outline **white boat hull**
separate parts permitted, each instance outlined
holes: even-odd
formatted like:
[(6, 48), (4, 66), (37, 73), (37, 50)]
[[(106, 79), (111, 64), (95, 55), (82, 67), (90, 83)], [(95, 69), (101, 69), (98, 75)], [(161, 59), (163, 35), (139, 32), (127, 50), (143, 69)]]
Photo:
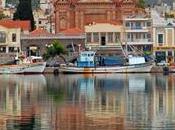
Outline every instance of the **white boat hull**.
[(31, 73), (43, 73), (46, 65), (46, 62), (42, 62), (40, 63), (25, 64), (17, 65), (4, 65), (0, 66), (0, 74), (16, 74)]
[(46, 65), (46, 62), (41, 62), (43, 63), (38, 63), (30, 64), (28, 68), (27, 66), (24, 70), (24, 73), (43, 73)]
[(138, 65), (126, 66), (122, 66), (106, 67), (87, 68), (71, 67), (66, 66), (60, 67), (59, 71), (63, 73), (146, 73), (151, 72), (151, 70), (153, 66), (153, 64), (141, 64), (143, 65)]

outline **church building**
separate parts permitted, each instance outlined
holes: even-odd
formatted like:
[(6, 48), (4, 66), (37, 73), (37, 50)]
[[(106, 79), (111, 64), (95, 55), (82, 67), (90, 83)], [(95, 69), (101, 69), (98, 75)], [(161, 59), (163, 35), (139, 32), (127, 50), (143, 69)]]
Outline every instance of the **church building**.
[(122, 20), (123, 16), (128, 15), (135, 14), (137, 10), (136, 7), (137, 0), (56, 0), (54, 4), (55, 12), (55, 29), (56, 33), (66, 30), (70, 28), (78, 28), (82, 30), (82, 31), (86, 31), (84, 27), (87, 25), (90, 25), (94, 23), (107, 23), (118, 24), (122, 24)]

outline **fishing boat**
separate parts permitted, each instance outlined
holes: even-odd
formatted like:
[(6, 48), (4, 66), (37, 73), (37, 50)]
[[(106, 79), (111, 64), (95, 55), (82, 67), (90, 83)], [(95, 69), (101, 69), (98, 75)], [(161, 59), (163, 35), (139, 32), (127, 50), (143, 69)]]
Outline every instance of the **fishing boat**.
[(21, 62), (17, 63), (19, 64), (5, 65), (0, 65), (0, 74), (23, 74), (28, 73), (26, 74), (31, 73), (43, 73), (46, 65), (46, 64), (47, 63), (42, 61), (42, 57), (37, 57), (31, 56), (33, 57), (29, 57), (25, 59)]
[(143, 73), (150, 72), (152, 67), (153, 67), (153, 60), (147, 61), (145, 57), (143, 56), (135, 56), (129, 55), (122, 63), (121, 60), (106, 59), (103, 57), (96, 57), (96, 52), (94, 51), (82, 51), (84, 52), (80, 52), (80, 54), (75, 64), (70, 66), (68, 65), (64, 65), (60, 67), (59, 71), (63, 73)]

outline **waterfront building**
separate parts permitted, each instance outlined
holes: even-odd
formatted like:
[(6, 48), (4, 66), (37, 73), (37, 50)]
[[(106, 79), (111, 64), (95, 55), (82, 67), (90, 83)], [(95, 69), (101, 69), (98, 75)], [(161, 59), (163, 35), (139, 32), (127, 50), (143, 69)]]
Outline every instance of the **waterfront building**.
[(123, 27), (121, 23), (97, 23), (93, 22), (95, 23), (90, 24), (86, 26), (85, 25), (86, 41), (86, 47), (91, 49), (94, 50), (98, 50), (98, 53), (107, 54), (116, 54), (120, 52), (118, 50), (122, 51), (121, 50), (121, 39), (123, 39)]
[(30, 21), (16, 21), (4, 19), (5, 20), (0, 20), (0, 62), (6, 62), (6, 61), (14, 59), (14, 56), (15, 58), (17, 52), (20, 51), (20, 45), (21, 33), (25, 33), (25, 34), (29, 33), (30, 27)]
[[(142, 14), (136, 14), (124, 17), (123, 19), (124, 33), (123, 45), (128, 45), (138, 49), (139, 50), (145, 52), (143, 51), (147, 51), (151, 52), (152, 50), (152, 20), (150, 16), (146, 13), (145, 14), (141, 13)], [(128, 47), (128, 50), (132, 49)]]
[(129, 15), (134, 13), (137, 11), (136, 4), (136, 0), (88, 0), (56, 0), (54, 4), (55, 12), (55, 32), (57, 33), (64, 30), (71, 28), (79, 28), (84, 31), (85, 29), (84, 27), (95, 22), (96, 23), (102, 22), (105, 23), (121, 22), (122, 20), (122, 16), (127, 15)]
[(174, 56), (175, 56), (174, 51), (175, 53), (175, 25), (174, 25), (171, 23), (167, 23), (166, 25), (158, 26), (153, 27), (153, 33), (154, 41), (153, 39), (154, 45), (153, 43), (154, 49), (154, 55), (156, 56), (157, 62), (164, 61), (171, 63), (175, 61)]
[(167, 20), (161, 17), (160, 16), (158, 12), (154, 10), (152, 10), (153, 26), (153, 51), (155, 56), (157, 60), (157, 62), (164, 61), (171, 63), (173, 63), (175, 60), (174, 55), (175, 57), (174, 51), (175, 53), (175, 25), (173, 21), (174, 20)]
[(13, 52), (19, 50), (20, 48), (20, 35), (21, 33), (25, 33), (27, 34), (29, 32), (30, 28), (30, 21), (16, 21), (4, 19), (0, 21), (0, 43), (1, 41), (0, 48), (0, 52), (3, 53)]
[(21, 35), (21, 48), (22, 52), (26, 54), (28, 56), (32, 56), (30, 55), (37, 56), (42, 56), (45, 52), (47, 47), (55, 40), (57, 40), (61, 42), (67, 50), (67, 51), (71, 53), (76, 52), (77, 52), (82, 48), (84, 48), (85, 44), (85, 34), (80, 30), (75, 28), (73, 29), (69, 29), (64, 31), (57, 34), (52, 34), (50, 33), (46, 30), (42, 28), (39, 28), (35, 30), (26, 35), (26, 34)]

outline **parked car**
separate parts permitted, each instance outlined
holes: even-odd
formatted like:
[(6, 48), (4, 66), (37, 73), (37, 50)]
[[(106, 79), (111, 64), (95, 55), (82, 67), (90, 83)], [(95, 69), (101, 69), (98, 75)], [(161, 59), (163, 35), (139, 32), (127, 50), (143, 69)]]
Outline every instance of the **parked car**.
[(169, 66), (170, 64), (165, 61), (162, 61), (156, 64), (159, 66)]

